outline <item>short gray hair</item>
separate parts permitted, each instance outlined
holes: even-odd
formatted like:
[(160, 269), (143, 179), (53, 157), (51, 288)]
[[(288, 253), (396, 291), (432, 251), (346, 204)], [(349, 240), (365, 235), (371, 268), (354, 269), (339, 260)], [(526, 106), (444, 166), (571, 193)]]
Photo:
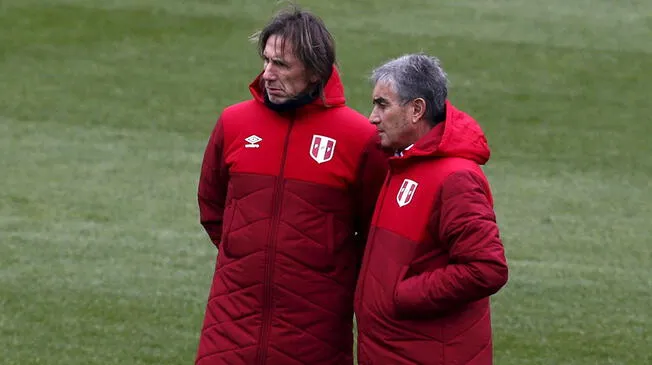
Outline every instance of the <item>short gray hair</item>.
[(424, 117), (433, 125), (443, 120), (445, 111), (445, 104), (447, 96), (447, 76), (442, 67), (439, 59), (425, 54), (424, 53), (405, 55), (387, 62), (372, 71), (371, 79), (374, 85), (380, 82), (385, 82), (392, 86), (403, 104), (418, 98), (424, 99), (426, 106)]

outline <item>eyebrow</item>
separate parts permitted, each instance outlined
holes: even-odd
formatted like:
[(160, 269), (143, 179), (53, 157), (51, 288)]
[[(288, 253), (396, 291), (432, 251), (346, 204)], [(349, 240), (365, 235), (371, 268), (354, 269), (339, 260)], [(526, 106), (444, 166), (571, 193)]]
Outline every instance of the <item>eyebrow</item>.
[(270, 57), (264, 53), (263, 53), (262, 57), (263, 59), (267, 59), (273, 61), (273, 62), (285, 65), (288, 64), (286, 60), (284, 58), (280, 57)]
[(382, 97), (377, 97), (373, 99), (373, 104), (389, 104), (389, 101), (386, 99)]

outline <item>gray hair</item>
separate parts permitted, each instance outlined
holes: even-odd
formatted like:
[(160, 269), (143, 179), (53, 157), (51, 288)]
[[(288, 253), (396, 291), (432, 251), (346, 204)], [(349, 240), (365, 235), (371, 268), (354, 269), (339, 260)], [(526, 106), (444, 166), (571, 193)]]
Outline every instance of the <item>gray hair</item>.
[(425, 100), (426, 108), (424, 118), (433, 125), (445, 119), (445, 103), (447, 96), (447, 77), (438, 58), (419, 53), (405, 55), (389, 61), (373, 70), (371, 78), (374, 85), (380, 82), (385, 82), (392, 86), (398, 95), (400, 102), (404, 104), (420, 97)]

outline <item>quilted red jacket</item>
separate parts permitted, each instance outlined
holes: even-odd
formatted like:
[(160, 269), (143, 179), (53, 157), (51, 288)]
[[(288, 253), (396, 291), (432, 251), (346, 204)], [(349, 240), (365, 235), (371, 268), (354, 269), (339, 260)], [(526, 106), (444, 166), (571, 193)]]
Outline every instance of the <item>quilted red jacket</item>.
[(292, 112), (275, 112), (265, 106), (259, 77), (249, 86), (254, 99), (225, 108), (217, 122), (206, 149), (198, 189), (201, 222), (219, 252), (202, 328), (196, 360), (197, 365), (230, 364), (352, 364), (352, 346), (353, 297), (364, 245), (375, 202), (387, 169), (387, 157), (380, 151), (375, 130), (365, 117), (346, 106), (343, 88), (336, 68), (324, 89), (326, 105), (321, 98)]
[(356, 312), (359, 333), (358, 344), (359, 364), (492, 365), (492, 347), (489, 296), (499, 290), (507, 281), (508, 270), (493, 208), (489, 185), (479, 165), (487, 162), (490, 153), (484, 134), (472, 118), (447, 103), (446, 121), (439, 124), (400, 157), (390, 158), (390, 171), (380, 194), (370, 231), (356, 297)]

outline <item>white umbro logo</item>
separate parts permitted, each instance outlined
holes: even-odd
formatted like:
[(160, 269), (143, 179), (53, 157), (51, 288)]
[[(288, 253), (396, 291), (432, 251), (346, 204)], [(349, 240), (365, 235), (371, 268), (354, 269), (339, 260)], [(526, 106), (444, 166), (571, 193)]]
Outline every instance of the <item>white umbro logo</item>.
[(249, 143), (245, 144), (245, 148), (259, 148), (260, 146), (258, 143), (262, 141), (262, 138), (261, 138), (256, 135), (252, 135), (246, 138), (245, 137), (245, 141)]

